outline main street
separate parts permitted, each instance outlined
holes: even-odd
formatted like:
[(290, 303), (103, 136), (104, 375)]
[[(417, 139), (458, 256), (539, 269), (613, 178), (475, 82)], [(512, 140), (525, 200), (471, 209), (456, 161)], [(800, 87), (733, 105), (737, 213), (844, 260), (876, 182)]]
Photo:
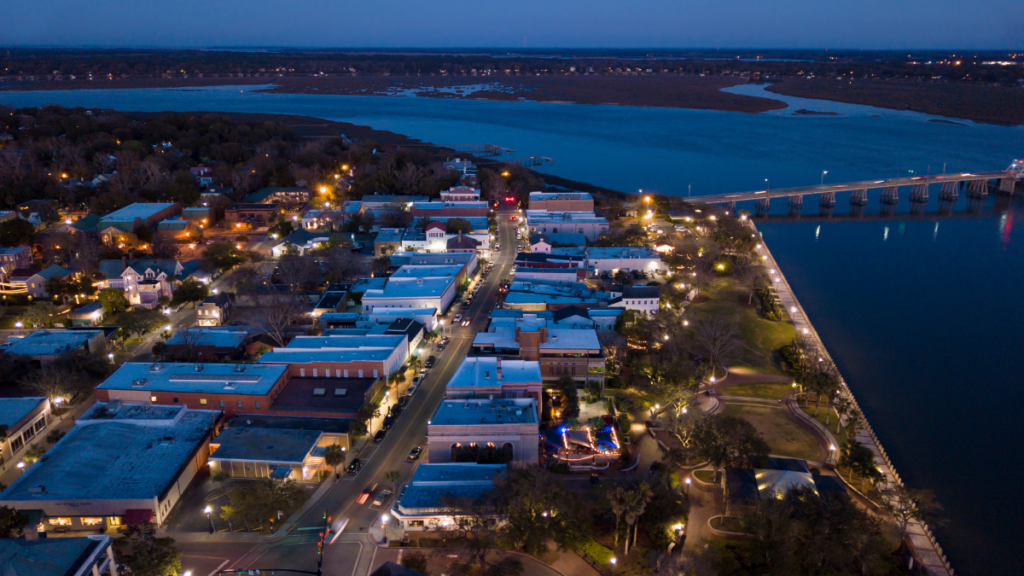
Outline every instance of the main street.
[[(467, 314), (471, 321), (470, 326), (451, 326), (455, 307), (445, 320), (445, 325), (450, 327), (451, 341), (442, 353), (424, 352), (437, 356), (437, 362), (386, 437), (379, 444), (369, 443), (358, 456), (364, 465), (356, 476), (344, 476), (297, 520), (286, 535), (270, 543), (242, 543), (184, 542), (179, 545), (184, 552), (183, 569), (192, 570), (195, 576), (205, 576), (218, 569), (282, 568), (315, 571), (317, 560), (316, 543), (325, 512), (330, 515), (334, 529), (345, 528), (331, 544), (324, 548), (324, 574), (342, 576), (365, 576), (375, 566), (376, 548), (367, 531), (394, 501), (395, 496), (383, 507), (372, 507), (369, 502), (359, 505), (355, 500), (364, 488), (378, 484), (380, 489), (394, 489), (383, 477), (388, 471), (397, 470), (403, 475), (400, 484), (410, 479), (417, 463), (408, 461), (406, 457), (415, 445), (426, 447), (427, 422), (445, 395), (445, 386), (470, 350), (473, 336), (486, 327), (490, 310), (496, 305), (500, 281), (507, 279), (516, 255), (515, 224), (508, 219), (514, 212), (498, 212), (498, 241), (504, 245), (502, 251), (495, 253), (494, 269), (483, 283)], [(430, 453), (425, 451), (420, 461), (429, 461)]]

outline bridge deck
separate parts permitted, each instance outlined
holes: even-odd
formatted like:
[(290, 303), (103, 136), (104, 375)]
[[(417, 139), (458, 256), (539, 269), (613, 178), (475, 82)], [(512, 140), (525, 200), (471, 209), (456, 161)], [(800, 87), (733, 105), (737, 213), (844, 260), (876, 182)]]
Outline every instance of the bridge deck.
[(999, 172), (969, 173), (894, 178), (865, 181), (831, 185), (827, 184), (810, 186), (703, 196), (688, 198), (688, 202), (712, 204), (799, 196), (828, 193), (851, 192), (856, 190), (950, 182), (975, 181), (985, 181), (994, 179), (1013, 178), (1014, 174), (1010, 172), (1000, 171)]

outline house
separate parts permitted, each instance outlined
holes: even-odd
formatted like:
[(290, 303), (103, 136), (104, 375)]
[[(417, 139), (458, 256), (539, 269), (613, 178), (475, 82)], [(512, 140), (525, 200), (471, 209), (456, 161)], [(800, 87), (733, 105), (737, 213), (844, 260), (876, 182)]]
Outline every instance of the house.
[(106, 349), (106, 336), (104, 330), (73, 329), (71, 330), (38, 330), (29, 334), (23, 338), (11, 340), (12, 344), (5, 352), (7, 354), (25, 356), (42, 363), (48, 363), (54, 361), (63, 354), (80, 350), (92, 353), (104, 353)]
[(252, 364), (226, 364), (126, 362), (96, 388), (95, 394), (98, 401), (105, 402), (116, 400), (131, 403), (220, 409), (228, 416), (238, 413), (266, 413), (273, 399), (277, 397), (289, 381), (287, 366)]
[(459, 232), (457, 237), (449, 237), (446, 241), (446, 252), (452, 253), (457, 252), (471, 252), (475, 253), (481, 249), (481, 242), (469, 235), (463, 236), (463, 232)]
[(660, 303), (660, 292), (658, 286), (638, 286), (628, 285), (622, 287), (622, 296), (613, 300), (609, 303), (609, 307), (619, 307), (653, 316), (657, 315)]
[(94, 326), (101, 322), (106, 315), (106, 311), (101, 302), (98, 301), (86, 304), (72, 311), (69, 316), (74, 326)]
[[(375, 240), (375, 254), (387, 255), (389, 250), (399, 250), (407, 252), (440, 253), (449, 252), (449, 245), (456, 247), (456, 251), (466, 252), (490, 249), (490, 234), (486, 228), (463, 234), (462, 232), (454, 233), (447, 232), (447, 223), (440, 221), (432, 221), (427, 223), (422, 232), (417, 228), (399, 229), (382, 229)], [(477, 243), (463, 242), (463, 237), (471, 237)], [(457, 242), (450, 244), (452, 239), (456, 238)]]
[(459, 265), (404, 265), (388, 278), (383, 289), (369, 289), (363, 294), (362, 301), (364, 313), (372, 313), (375, 308), (434, 308), (445, 311), (454, 299), (460, 274), (464, 272), (464, 267)]
[(545, 211), (551, 213), (566, 212), (594, 213), (594, 200), (591, 194), (583, 192), (549, 192), (535, 191), (529, 193), (529, 211)]
[(539, 460), (539, 410), (534, 398), (502, 398), (488, 399), (466, 398), (449, 398), (441, 401), (428, 422), (427, 431), (430, 459), (432, 463), (454, 462), (511, 463), (522, 465), (538, 464)]
[(373, 254), (379, 256), (386, 256), (402, 250), (402, 242), (407, 230), (399, 228), (382, 228), (375, 237)]
[(225, 220), (230, 228), (239, 230), (265, 228), (271, 224), (282, 213), (280, 204), (272, 203), (236, 203), (225, 210)]
[(542, 378), (540, 364), (535, 360), (511, 360), (498, 357), (466, 357), (446, 385), (446, 396), (452, 398), (470, 397), (475, 398), (533, 398), (539, 410), (542, 404)]
[(811, 473), (806, 460), (778, 457), (769, 457), (762, 468), (725, 468), (721, 481), (726, 503), (726, 515), (740, 515), (744, 509), (750, 507), (757, 499), (781, 499), (791, 490), (798, 488), (808, 488), (817, 493), (829, 492), (845, 496), (847, 492), (842, 480), (835, 476), (825, 476)]
[(552, 248), (563, 247), (586, 247), (586, 235), (578, 233), (551, 233), (547, 234), (531, 234), (529, 240), (531, 247), (531, 252), (538, 253), (550, 253)]
[(605, 358), (595, 330), (586, 328), (565, 328), (552, 326), (547, 319), (534, 314), (524, 313), (521, 318), (494, 319), (486, 332), (478, 332), (474, 337), (472, 347), (478, 354), (519, 360), (538, 361), (543, 378), (547, 380), (557, 380), (564, 376), (572, 377), (577, 384), (584, 386), (589, 382), (604, 383)]
[(609, 227), (608, 221), (603, 217), (598, 216), (592, 212), (554, 212), (527, 210), (525, 215), (530, 233), (579, 233), (584, 235), (589, 242), (596, 242), (602, 234), (606, 234)]
[(197, 320), (197, 326), (220, 326), (224, 324), (229, 316), (232, 303), (229, 295), (224, 292), (219, 292), (204, 299), (200, 305), (196, 308)]
[(130, 304), (150, 309), (157, 306), (160, 298), (171, 298), (178, 283), (191, 276), (200, 277), (196, 261), (182, 263), (174, 259), (131, 259), (124, 257), (120, 260), (101, 260), (98, 269), (101, 279), (99, 287), (123, 290)]
[(0, 247), (0, 268), (7, 274), (16, 269), (23, 268), (27, 268), (31, 266), (33, 259), (32, 248), (25, 246), (16, 246), (14, 247)]
[(255, 191), (242, 199), (243, 203), (259, 204), (308, 203), (312, 197), (312, 191), (307, 188), (299, 187), (266, 187)]
[(476, 202), (480, 201), (480, 189), (463, 186), (457, 186), (440, 192), (440, 197), (443, 202)]
[(344, 212), (339, 210), (308, 210), (301, 218), (301, 226), (302, 230), (315, 231), (327, 228), (332, 229), (341, 226), (345, 219)]
[(118, 575), (118, 567), (114, 558), (111, 538), (103, 533), (82, 537), (52, 538), (38, 539), (36, 520), (41, 519), (41, 514), (30, 514), (30, 526), (26, 528), (25, 538), (10, 538), (0, 540), (0, 574), (15, 576), (27, 575), (36, 576), (95, 576), (101, 574)]
[(456, 171), (460, 173), (464, 176), (469, 176), (476, 175), (477, 169), (475, 165), (470, 160), (458, 158), (447, 161), (442, 164), (444, 168)]
[(247, 330), (233, 327), (197, 327), (181, 329), (167, 340), (165, 356), (175, 361), (223, 362), (229, 360), (238, 360), (244, 356), (244, 344), (248, 339), (250, 335)]
[(0, 425), (5, 429), (5, 433), (0, 443), (0, 460), (5, 462), (15, 459), (24, 448), (28, 446), (32, 439), (44, 431), (51, 420), (51, 412), (52, 406), (48, 397), (21, 397), (19, 398), (0, 398)]
[(288, 253), (293, 252), (302, 254), (309, 250), (316, 250), (320, 245), (329, 241), (331, 232), (322, 232), (303, 230), (294, 231), (271, 248), (271, 252), (273, 256), (278, 258)]
[(27, 468), (0, 496), (0, 504), (23, 512), (38, 511), (45, 531), (83, 532), (112, 530), (122, 525), (146, 522), (162, 524), (200, 468), (206, 465), (212, 432), (220, 417), (218, 411), (189, 409), (183, 406), (159, 406), (97, 402), (77, 419), (70, 431), (46, 452), (46, 456)]
[(454, 522), (448, 506), (444, 505), (446, 499), (477, 499), (496, 489), (495, 481), (505, 474), (506, 466), (502, 464), (446, 463), (422, 463), (416, 469), (409, 481), (402, 489), (391, 508), (390, 513), (403, 530), (424, 531), (450, 525)]
[(52, 265), (44, 269), (30, 268), (12, 270), (8, 278), (8, 290), (17, 293), (23, 291), (33, 298), (45, 298), (50, 296), (46, 283), (52, 278), (64, 278), (72, 274), (69, 270), (57, 265)]
[(259, 365), (286, 365), (292, 377), (359, 378), (387, 378), (404, 364), (409, 354), (409, 339), (406, 335), (370, 334), (356, 335), (297, 336), (284, 347), (276, 347), (260, 356)]
[(149, 229), (156, 227), (159, 222), (182, 213), (182, 209), (179, 203), (135, 203), (100, 218), (96, 228), (102, 240), (106, 243), (113, 243), (119, 235), (134, 232), (137, 228), (142, 227)]
[(200, 164), (197, 166), (189, 169), (190, 173), (194, 177), (201, 187), (210, 186), (213, 182), (213, 168)]

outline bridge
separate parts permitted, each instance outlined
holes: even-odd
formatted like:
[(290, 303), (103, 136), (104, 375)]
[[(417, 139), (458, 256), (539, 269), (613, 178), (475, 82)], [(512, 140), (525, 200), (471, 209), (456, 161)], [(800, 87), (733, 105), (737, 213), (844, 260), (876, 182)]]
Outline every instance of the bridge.
[(968, 200), (977, 202), (986, 198), (991, 188), (1004, 195), (1013, 195), (1016, 190), (1016, 182), (1024, 178), (1024, 160), (1016, 160), (1005, 171), (977, 173), (967, 173), (904, 177), (836, 184), (830, 184), (703, 196), (686, 199), (690, 203), (721, 204), (734, 211), (737, 202), (756, 201), (756, 214), (768, 214), (771, 199), (787, 199), (791, 211), (802, 209), (804, 196), (819, 195), (819, 206), (826, 211), (836, 206), (836, 193), (850, 193), (850, 204), (856, 210), (861, 209), (868, 204), (867, 190), (872, 189), (881, 189), (880, 202), (884, 209), (890, 209), (898, 203), (900, 187), (912, 186), (909, 198), (912, 208), (922, 206), (928, 202), (929, 187), (934, 184), (940, 185), (939, 195), (940, 207), (948, 208), (957, 201), (961, 190), (965, 189)]

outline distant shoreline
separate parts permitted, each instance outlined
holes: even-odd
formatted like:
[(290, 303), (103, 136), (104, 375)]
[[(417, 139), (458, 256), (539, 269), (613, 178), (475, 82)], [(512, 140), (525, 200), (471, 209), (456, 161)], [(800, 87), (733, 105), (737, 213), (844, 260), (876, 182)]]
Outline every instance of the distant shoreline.
[[(177, 88), (274, 84), (265, 93), (326, 95), (396, 96), (400, 93), (432, 98), (498, 101), (517, 101), (646, 107), (660, 107), (754, 113), (785, 109), (787, 103), (770, 98), (732, 94), (721, 89), (748, 83), (747, 79), (727, 76), (693, 76), (661, 75), (643, 76), (608, 75), (482, 76), (390, 75), (280, 76), (267, 74), (241, 77), (137, 78), (106, 80), (54, 80), (16, 83), (0, 79), (0, 94), (5, 91)], [(951, 119), (1006, 126), (1024, 125), (1024, 89), (970, 84), (859, 80), (855, 82), (841, 82), (828, 78), (784, 79), (774, 81), (765, 90), (769, 93), (897, 110), (908, 110)], [(808, 115), (809, 111), (798, 111), (794, 114)]]

